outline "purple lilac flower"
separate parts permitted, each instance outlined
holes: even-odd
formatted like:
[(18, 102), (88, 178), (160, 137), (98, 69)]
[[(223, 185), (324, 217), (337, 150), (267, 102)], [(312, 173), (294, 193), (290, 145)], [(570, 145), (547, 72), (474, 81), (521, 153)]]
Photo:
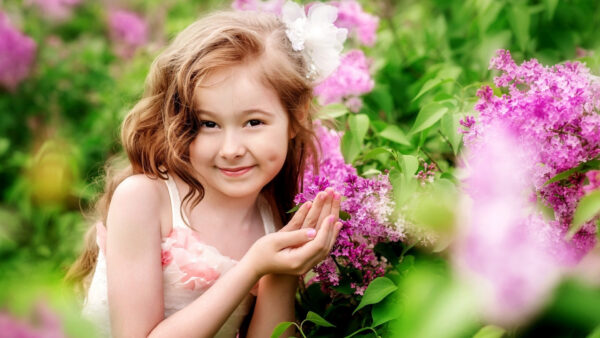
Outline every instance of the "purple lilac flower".
[(29, 75), (36, 51), (36, 43), (29, 37), (25, 35), (12, 26), (5, 14), (0, 11), (0, 86), (12, 91), (16, 89), (19, 83)]
[(335, 25), (341, 28), (347, 28), (350, 34), (355, 34), (360, 42), (367, 46), (371, 46), (375, 43), (377, 30), (379, 22), (379, 18), (363, 11), (362, 7), (356, 0), (344, 0), (340, 1), (332, 1), (328, 4), (338, 7), (338, 17)]
[(37, 324), (35, 327), (26, 322), (16, 318), (9, 314), (0, 312), (0, 331), (3, 337), (41, 338), (61, 338), (66, 337), (63, 331), (62, 325), (57, 315), (50, 310), (44, 303), (39, 303), (36, 307), (34, 313), (35, 320)]
[(117, 45), (117, 54), (123, 57), (127, 58), (131, 57), (137, 48), (145, 44), (148, 38), (148, 28), (146, 22), (137, 14), (133, 12), (122, 10), (111, 11), (109, 15), (110, 36)]
[(352, 96), (345, 100), (344, 104), (350, 111), (354, 113), (358, 113), (361, 109), (363, 106), (363, 102), (361, 98), (356, 96)]
[(472, 286), (481, 302), (482, 314), (487, 321), (502, 325), (513, 325), (525, 320), (539, 309), (558, 280), (561, 265), (559, 256), (568, 251), (556, 221), (547, 221), (538, 213), (529, 211), (532, 207), (526, 193), (531, 186), (530, 177), (535, 159), (532, 155), (536, 151), (520, 141), (520, 136), (500, 123), (489, 124), (485, 133), (472, 142), (464, 155), (465, 165), (462, 169), (465, 175), (462, 186), (465, 193), (460, 210), (462, 220), (458, 223), (464, 227), (462, 234), (455, 247), (454, 260), (463, 276)]
[(27, 3), (35, 6), (45, 15), (50, 19), (59, 20), (64, 20), (70, 17), (72, 13), (73, 8), (81, 2), (81, 0), (28, 0)]
[(470, 128), (475, 124), (475, 121), (474, 117), (470, 116), (465, 116), (465, 118), (460, 120), (459, 122), (460, 124), (461, 125), (467, 129), (459, 129), (459, 132), (465, 134), (463, 133), (467, 133)]
[(416, 176), (416, 179), (420, 182), (421, 186), (423, 186), (428, 183), (432, 183), (434, 179), (437, 169), (436, 165), (434, 163), (428, 164), (429, 163), (424, 163), (423, 165), (424, 169), (418, 172)]
[[(516, 65), (508, 51), (500, 50), (492, 61), (490, 67), (501, 71), (501, 75), (495, 78), (495, 84), (499, 87), (506, 87), (508, 93), (496, 98), (488, 85), (477, 92), (480, 99), (474, 108), (480, 112), (479, 120), (465, 135), (464, 141), (467, 148), (477, 147), (478, 139), (484, 136), (492, 125), (500, 121), (518, 137), (519, 144), (531, 146), (532, 154), (530, 184), (542, 201), (554, 210), (556, 219), (554, 224), (562, 233), (566, 232), (572, 220), (574, 211), (580, 199), (584, 194), (583, 185), (586, 179), (583, 174), (572, 175), (568, 180), (545, 185), (548, 180), (557, 174), (597, 157), (600, 153), (600, 116), (597, 112), (600, 107), (600, 83), (582, 63), (568, 62), (550, 67), (546, 67), (538, 63), (535, 59), (523, 62), (520, 66)], [(572, 241), (566, 243), (568, 250), (561, 256), (564, 264), (575, 264), (596, 244), (595, 226), (590, 221), (577, 233)]]
[(342, 57), (340, 65), (335, 72), (314, 88), (314, 93), (318, 97), (321, 104), (340, 103), (344, 97), (358, 96), (370, 92), (374, 86), (374, 81), (371, 77), (369, 70), (369, 61), (361, 50), (352, 50)]
[(268, 12), (273, 13), (277, 15), (281, 15), (282, 10), (285, 0), (269, 0), (265, 1), (257, 0), (234, 0), (232, 4), (232, 8), (239, 11), (257, 11)]
[[(355, 168), (345, 163), (340, 150), (340, 133), (328, 129), (316, 122), (315, 127), (321, 148), (319, 168), (319, 174), (315, 175), (310, 167), (306, 168), (302, 192), (295, 197), (295, 203), (303, 203), (314, 198), (319, 191), (323, 191), (328, 187), (332, 187), (343, 196), (341, 210), (349, 214), (351, 219), (341, 221), (343, 226), (329, 258), (314, 269), (316, 276), (312, 282), (321, 282), (325, 289), (344, 283), (350, 284), (357, 294), (362, 294), (370, 282), (377, 277), (384, 274), (388, 263), (384, 257), (379, 257), (373, 250), (376, 244), (382, 242), (395, 242), (403, 238), (403, 234), (390, 219), (395, 205), (391, 198), (391, 185), (386, 174), (369, 179), (358, 176)], [(337, 268), (336, 263), (345, 268), (360, 270), (362, 274), (362, 280), (356, 280), (348, 275), (341, 275)]]

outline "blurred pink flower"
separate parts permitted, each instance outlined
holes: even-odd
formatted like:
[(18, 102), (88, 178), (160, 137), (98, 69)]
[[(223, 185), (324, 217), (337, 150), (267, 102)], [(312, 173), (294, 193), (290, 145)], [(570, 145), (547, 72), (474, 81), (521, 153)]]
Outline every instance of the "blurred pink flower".
[(32, 314), (33, 320), (37, 325), (32, 325), (24, 321), (14, 317), (7, 313), (0, 312), (0, 336), (5, 337), (36, 338), (61, 338), (66, 337), (63, 331), (63, 328), (59, 318), (44, 302), (39, 302), (36, 306)]
[(354, 113), (358, 113), (363, 106), (363, 102), (361, 98), (355, 96), (351, 96), (345, 101), (345, 105), (350, 111)]
[(128, 58), (132, 56), (137, 48), (145, 44), (148, 38), (148, 28), (146, 22), (137, 14), (133, 12), (122, 10), (111, 11), (109, 15), (109, 20), (110, 36), (117, 46), (117, 54), (123, 57)]
[(72, 13), (72, 9), (82, 1), (80, 0), (27, 0), (26, 3), (33, 5), (39, 9), (44, 15), (51, 19), (58, 20), (64, 20), (70, 17)]
[(17, 87), (19, 83), (29, 75), (36, 51), (36, 43), (29, 37), (25, 35), (12, 26), (5, 14), (0, 11), (0, 85), (13, 92)]
[(374, 81), (371, 77), (369, 70), (369, 65), (370, 61), (361, 50), (352, 50), (342, 56), (341, 63), (335, 72), (314, 88), (314, 92), (321, 104), (340, 103), (344, 97), (353, 96), (358, 96), (370, 92), (374, 86)]
[(234, 0), (232, 3), (232, 8), (239, 11), (255, 11), (270, 12), (279, 15), (281, 14), (283, 5), (285, 2), (285, 0), (269, 0), (265, 1), (257, 0)]
[(489, 125), (485, 133), (465, 151), (463, 188), (466, 193), (460, 211), (464, 228), (454, 252), (455, 262), (465, 277), (479, 289), (483, 315), (487, 321), (503, 325), (513, 325), (525, 320), (539, 309), (558, 280), (561, 270), (561, 255), (568, 254), (568, 249), (563, 243), (560, 229), (550, 224), (557, 221), (548, 221), (536, 212), (531, 212), (532, 207), (529, 202), (532, 149), (518, 141), (517, 135), (500, 124)]
[(332, 1), (328, 3), (339, 8), (338, 17), (335, 25), (341, 28), (347, 28), (351, 34), (355, 34), (360, 42), (367, 46), (371, 46), (375, 43), (377, 30), (379, 22), (379, 18), (363, 11), (362, 7), (356, 0), (344, 0), (340, 1)]

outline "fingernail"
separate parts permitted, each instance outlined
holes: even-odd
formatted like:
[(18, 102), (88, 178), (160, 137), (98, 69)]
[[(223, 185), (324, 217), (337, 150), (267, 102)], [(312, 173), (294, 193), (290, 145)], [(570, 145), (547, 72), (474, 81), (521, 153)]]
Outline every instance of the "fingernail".
[(339, 200), (341, 196), (340, 194), (336, 192), (334, 195), (334, 198), (337, 200)]
[(333, 224), (335, 222), (336, 218), (335, 216), (330, 216), (329, 220), (328, 221), (329, 224)]
[(309, 238), (314, 238), (316, 235), (316, 230), (311, 228), (312, 229), (308, 229), (306, 233)]
[(306, 208), (310, 208), (312, 204), (309, 200), (308, 202), (305, 203), (306, 207)]
[(343, 223), (339, 222), (337, 223), (336, 224), (336, 230), (340, 230), (342, 226), (342, 224)]

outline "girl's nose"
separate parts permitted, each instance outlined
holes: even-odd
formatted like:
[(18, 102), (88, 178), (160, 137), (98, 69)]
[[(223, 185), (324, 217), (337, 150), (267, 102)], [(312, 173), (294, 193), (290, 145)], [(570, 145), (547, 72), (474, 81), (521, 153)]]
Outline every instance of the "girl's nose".
[(220, 148), (219, 154), (222, 158), (227, 159), (233, 159), (241, 157), (245, 154), (246, 149), (241, 136), (239, 132), (237, 133), (234, 131), (226, 131), (224, 137), (222, 144)]

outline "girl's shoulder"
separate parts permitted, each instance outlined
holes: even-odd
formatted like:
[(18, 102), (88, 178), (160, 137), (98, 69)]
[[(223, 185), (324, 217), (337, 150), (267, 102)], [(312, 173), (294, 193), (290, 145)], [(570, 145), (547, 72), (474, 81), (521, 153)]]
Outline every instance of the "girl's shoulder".
[(154, 224), (158, 223), (163, 234), (162, 228), (164, 223), (164, 213), (170, 209), (164, 207), (169, 205), (168, 191), (162, 179), (158, 178), (151, 178), (142, 174), (137, 174), (128, 177), (119, 184), (115, 190), (111, 199), (109, 210), (109, 220), (111, 215), (116, 216), (120, 219), (135, 220), (135, 222), (128, 223), (145, 224)]

